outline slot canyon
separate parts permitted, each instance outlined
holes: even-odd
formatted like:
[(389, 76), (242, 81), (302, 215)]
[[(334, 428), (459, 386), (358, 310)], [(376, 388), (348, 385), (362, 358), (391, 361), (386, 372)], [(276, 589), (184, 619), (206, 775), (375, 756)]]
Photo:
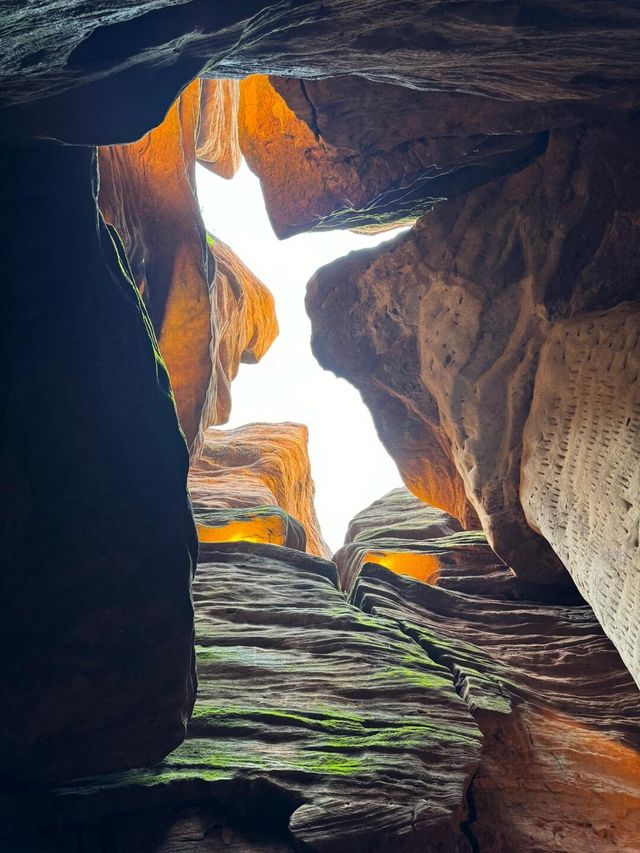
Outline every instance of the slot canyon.
[[(6, 0), (0, 23), (0, 135), (3, 211), (1, 327), (0, 853), (639, 853), (640, 841), (640, 3), (634, 0), (137, 0)], [(276, 299), (243, 255), (205, 222), (196, 168), (231, 182), (243, 163), (258, 177), (272, 230), (283, 243), (311, 233), (377, 235), (381, 238), (297, 277), (296, 297), (306, 302), (314, 359), (356, 390), (403, 485), (374, 495), (353, 517), (337, 550), (316, 509), (311, 426), (291, 419), (229, 425), (239, 370), (259, 371), (269, 394), (268, 354), (286, 324)], [(339, 427), (346, 415), (336, 397), (324, 415)], [(331, 486), (337, 501), (351, 476), (347, 467)]]

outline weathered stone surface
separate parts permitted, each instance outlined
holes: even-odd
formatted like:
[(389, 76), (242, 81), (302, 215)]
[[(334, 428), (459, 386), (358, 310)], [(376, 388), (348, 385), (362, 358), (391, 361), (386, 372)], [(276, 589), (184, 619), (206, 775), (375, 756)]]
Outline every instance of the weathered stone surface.
[(469, 790), (474, 813), (467, 826), (467, 837), (475, 841), (473, 849), (501, 853), (557, 850), (565, 852), (635, 850), (640, 832), (640, 712), (637, 689), (610, 641), (605, 637), (590, 608), (503, 601), (476, 594), (477, 581), (470, 575), (467, 593), (461, 585), (455, 593), (394, 574), (380, 566), (368, 565), (360, 572), (351, 600), (368, 613), (395, 621), (434, 658), (450, 668), (459, 694), (463, 697), (484, 734), (483, 758)]
[(495, 556), (481, 531), (464, 534), (458, 521), (444, 512), (426, 505), (404, 488), (397, 488), (383, 496), (357, 515), (349, 524), (344, 546), (338, 550), (333, 559), (337, 566), (341, 585), (347, 591), (351, 589), (363, 565), (370, 563), (379, 564), (399, 573), (411, 576), (428, 583), (434, 583), (442, 566), (461, 560), (468, 563), (474, 550), (472, 546), (477, 542), (477, 551), (481, 559), (495, 563)]
[(196, 514), (205, 509), (246, 507), (278, 506), (303, 525), (306, 535), (308, 553), (329, 557), (329, 550), (322, 537), (313, 502), (315, 487), (312, 478), (307, 448), (308, 432), (306, 425), (291, 423), (256, 423), (230, 430), (208, 429), (205, 433), (204, 447), (200, 457), (189, 472), (189, 486)]
[[(334, 585), (336, 568), (330, 563), (275, 546), (237, 544), (222, 546), (202, 545), (194, 589), (200, 688), (186, 743), (154, 768), (70, 784), (54, 793), (48, 817), (97, 845), (107, 832), (114, 853), (161, 849), (166, 852), (218, 850), (219, 831), (209, 840), (195, 832), (202, 801), (237, 832), (252, 825), (264, 845), (239, 845), (240, 851), (269, 850), (285, 849), (339, 853), (375, 851), (402, 852), (465, 850), (460, 824), (466, 815), (465, 790), (480, 756), (480, 731), (453, 687), (448, 668), (435, 662), (395, 625), (372, 618), (349, 606)], [(180, 838), (174, 829), (182, 820), (190, 835)], [(152, 845), (161, 827), (164, 845)], [(41, 811), (34, 823), (47, 819)]]
[(312, 345), (321, 364), (356, 384), (372, 411), (380, 437), (396, 461), (409, 488), (426, 501), (464, 520), (465, 495), (470, 500), (495, 551), (522, 577), (536, 583), (559, 584), (568, 576), (550, 545), (527, 525), (519, 497), (523, 429), (530, 405), (538, 353), (553, 324), (566, 317), (636, 298), (640, 263), (634, 248), (639, 236), (635, 189), (640, 171), (637, 127), (632, 124), (615, 127), (553, 132), (546, 155), (521, 172), (438, 206), (408, 233), (379, 248), (356, 253), (322, 268), (310, 282), (307, 303), (314, 327)]
[(187, 452), (178, 424), (167, 375), (148, 317), (132, 282), (123, 272), (122, 256), (96, 209), (94, 151), (44, 143), (36, 147), (3, 151), (1, 192), (5, 209), (10, 209), (10, 231), (3, 242), (0, 323), (0, 385), (4, 399), (0, 419), (0, 471), (1, 495), (0, 564), (0, 764), (4, 776), (58, 778), (131, 766), (158, 760), (181, 741), (194, 697), (193, 620), (190, 581), (197, 543), (186, 494)]
[[(487, 110), (478, 107), (487, 103), (486, 99), (418, 92), (401, 87), (372, 83), (355, 77), (314, 82), (254, 75), (240, 82), (240, 146), (250, 166), (260, 179), (272, 225), (278, 237), (287, 237), (300, 231), (386, 224), (422, 214), (443, 197), (451, 197), (527, 164), (545, 149), (549, 115), (529, 106), (529, 121), (525, 110), (502, 101), (501, 108), (490, 102)], [(522, 115), (520, 122), (508, 114), (510, 108)]]
[(546, 538), (570, 571), (584, 597), (590, 602), (606, 633), (613, 639), (633, 677), (640, 683), (640, 501), (640, 306), (627, 304), (606, 312), (593, 313), (555, 325), (543, 346), (536, 376), (532, 403), (524, 434), (521, 499), (529, 524)]
[(190, 448), (199, 445), (209, 409), (213, 371), (211, 353), (213, 338), (210, 290), (215, 276), (215, 264), (210, 261), (205, 229), (195, 190), (196, 137), (200, 110), (200, 84), (195, 80), (173, 105), (161, 125), (137, 142), (126, 145), (102, 147), (99, 152), (100, 178), (99, 204), (105, 219), (116, 228), (122, 239), (133, 276), (148, 308), (171, 379), (181, 425)]
[(280, 545), (302, 551), (306, 551), (306, 534), (303, 525), (279, 507), (273, 506), (238, 508), (226, 508), (210, 509), (195, 503), (194, 512), (199, 541), (203, 543), (241, 541)]
[[(183, 92), (160, 125), (134, 144), (100, 147), (99, 152), (101, 178), (99, 204), (106, 219), (121, 234), (132, 273), (149, 311), (170, 376), (180, 421), (193, 457), (199, 454), (206, 426), (227, 422), (231, 409), (230, 386), (241, 361), (254, 363), (260, 359), (278, 333), (274, 301), (269, 291), (222, 241), (207, 235), (195, 191), (195, 156), (205, 160), (210, 168), (231, 177), (240, 157), (233, 139), (238, 84), (231, 81), (195, 81)], [(231, 134), (226, 146), (222, 139), (223, 134)]]
[(182, 88), (202, 70), (211, 77), (243, 76), (255, 72), (299, 76), (306, 79), (355, 73), (382, 82), (403, 83), (417, 89), (470, 93), (500, 100), (548, 102), (555, 100), (608, 101), (628, 107), (638, 103), (640, 13), (634, 3), (573, 0), (530, 0), (523, 4), (486, 2), (453, 4), (441, 0), (341, 1), (314, 0), (276, 6), (257, 0), (222, 6), (201, 0), (177, 4), (168, 0), (139, 0), (134, 4), (118, 1), (96, 7), (72, 0), (62, 6), (50, 0), (33, 6), (12, 2), (3, 20), (5, 48), (0, 89), (6, 109), (0, 123), (6, 134), (51, 134), (66, 141), (108, 143), (134, 140), (159, 123)]
[(237, 115), (239, 103), (239, 81), (226, 79), (220, 80), (205, 79), (200, 81), (201, 88), (200, 99), (200, 118), (197, 138), (196, 153), (198, 161), (203, 166), (221, 177), (229, 179), (233, 177), (240, 165), (242, 156), (239, 148)]
[(213, 318), (216, 328), (215, 359), (215, 394), (212, 389), (213, 410), (209, 413), (206, 425), (227, 423), (231, 413), (231, 383), (236, 376), (241, 363), (255, 364), (262, 358), (278, 335), (278, 326), (273, 295), (228, 246), (218, 238), (210, 238), (209, 245), (215, 257), (217, 272), (215, 283), (215, 307)]

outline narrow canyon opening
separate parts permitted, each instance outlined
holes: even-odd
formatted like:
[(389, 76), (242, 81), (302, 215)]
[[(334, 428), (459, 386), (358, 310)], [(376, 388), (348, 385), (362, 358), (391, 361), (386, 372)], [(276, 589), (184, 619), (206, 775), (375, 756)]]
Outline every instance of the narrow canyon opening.
[(640, 837), (640, 301), (640, 213), (640, 13), (633, 3), (536, 0), (526, 4), (356, 0), (218, 4), (206, 1), (45, 2), (7, 6), (0, 71), (0, 163), (6, 231), (0, 256), (0, 440), (0, 853), (485, 853), (636, 853)]
[(305, 285), (317, 269), (341, 256), (392, 238), (399, 229), (368, 235), (345, 231), (308, 232), (279, 241), (271, 228), (258, 179), (243, 161), (234, 177), (229, 181), (198, 166), (196, 170), (197, 194), (207, 232), (225, 242), (273, 294), (279, 333), (258, 365), (241, 365), (232, 387), (231, 415), (224, 429), (265, 421), (271, 423), (293, 421), (309, 428), (308, 455), (315, 487), (314, 500), (322, 534), (334, 553), (343, 543), (349, 522), (359, 510), (401, 483), (397, 468), (378, 440), (371, 417), (356, 390), (345, 381), (320, 368), (310, 349), (311, 325), (304, 307)]

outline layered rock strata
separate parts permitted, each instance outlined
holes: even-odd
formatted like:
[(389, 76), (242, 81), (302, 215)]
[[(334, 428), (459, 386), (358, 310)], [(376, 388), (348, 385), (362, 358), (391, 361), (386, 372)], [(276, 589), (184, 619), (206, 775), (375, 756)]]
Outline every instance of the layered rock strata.
[(366, 612), (395, 622), (433, 658), (449, 668), (457, 690), (464, 699), (484, 735), (483, 755), (469, 791), (474, 813), (467, 825), (467, 836), (475, 841), (472, 849), (498, 851), (592, 851), (635, 850), (640, 832), (640, 717), (637, 688), (589, 608), (506, 601), (490, 597), (483, 568), (476, 568), (454, 592), (424, 584), (374, 565), (366, 565), (358, 577), (350, 600)]
[(43, 827), (39, 850), (48, 853), (61, 834), (70, 852), (83, 840), (98, 845), (108, 836), (113, 853), (127, 853), (147, 849), (176, 853), (187, 842), (178, 830), (192, 827), (189, 849), (218, 851), (239, 835), (241, 850), (376, 851), (460, 850), (460, 825), (466, 816), (465, 789), (480, 757), (480, 732), (452, 684), (447, 667), (435, 662), (395, 625), (381, 622), (349, 606), (335, 587), (335, 567), (328, 562), (269, 545), (202, 545), (194, 589), (200, 688), (186, 743), (155, 768), (77, 782), (58, 789), (32, 825), (55, 820), (64, 827), (56, 834)]
[[(93, 151), (43, 143), (37, 147), (2, 151), (2, 199), (11, 211), (11, 239), (4, 240), (0, 372), (3, 402), (0, 418), (0, 481), (2, 485), (0, 663), (0, 763), (3, 775), (22, 778), (62, 778), (157, 761), (182, 740), (195, 693), (192, 608), (190, 585), (197, 543), (186, 491), (187, 451), (178, 424), (168, 378), (149, 319), (133, 283), (126, 274), (122, 251), (97, 211)], [(34, 227), (38, 224), (38, 250), (34, 252)]]
[(198, 461), (191, 468), (188, 481), (196, 517), (199, 521), (203, 513), (211, 509), (278, 507), (302, 524), (306, 534), (307, 550), (310, 554), (329, 556), (329, 549), (322, 537), (313, 502), (315, 488), (312, 477), (307, 449), (308, 431), (305, 425), (291, 423), (256, 423), (230, 430), (208, 429), (205, 434), (203, 451)]
[[(552, 133), (546, 154), (523, 171), (438, 206), (405, 235), (376, 249), (355, 253), (320, 270), (309, 284), (307, 303), (314, 327), (312, 346), (320, 363), (356, 384), (372, 412), (381, 439), (396, 460), (407, 485), (422, 498), (466, 522), (465, 499), (470, 500), (495, 551), (524, 579), (541, 584), (559, 585), (567, 575), (556, 551), (528, 525), (519, 497), (523, 433), (530, 407), (540, 347), (559, 321), (591, 310), (606, 308), (636, 297), (638, 259), (631, 248), (637, 240), (637, 202), (633, 191), (639, 172), (636, 125), (624, 124), (616, 128), (597, 127)], [(626, 401), (616, 414), (623, 432), (631, 427), (626, 422)], [(593, 500), (604, 492), (596, 487)], [(594, 520), (600, 514), (593, 503)]]
[(371, 563), (381, 565), (399, 574), (413, 577), (425, 583), (434, 584), (441, 582), (443, 570), (450, 570), (455, 566), (463, 566), (466, 573), (474, 566), (496, 566), (496, 555), (489, 546), (482, 531), (462, 531), (458, 521), (441, 510), (435, 509), (421, 502), (404, 487), (393, 490), (366, 508), (350, 522), (344, 544), (334, 555), (342, 588), (350, 591), (364, 565)]
[(198, 162), (209, 170), (223, 178), (232, 179), (240, 165), (242, 157), (239, 146), (238, 129), (239, 81), (227, 79), (217, 80), (203, 78), (200, 82), (200, 118), (196, 143), (196, 153)]
[(375, 80), (429, 91), (462, 92), (502, 101), (548, 102), (561, 101), (607, 102), (628, 108), (638, 104), (640, 14), (635, 6), (623, 0), (584, 3), (579, 0), (534, 0), (524, 5), (484, 3), (450, 5), (442, 0), (393, 0), (382, 5), (376, 0), (356, 0), (346, 3), (311, 0), (281, 7), (256, 0), (215, 8), (205, 0), (178, 4), (165, 0), (140, 0), (134, 5), (117, 0), (96, 9), (76, 0), (70, 0), (63, 6), (48, 0), (35, 6), (12, 5), (5, 16), (5, 51), (2, 66), (2, 128), (7, 134), (55, 136), (65, 141), (106, 144), (134, 141), (160, 122), (177, 95), (195, 76), (239, 77), (256, 72), (310, 78), (356, 74)]
[[(186, 742), (155, 767), (70, 782), (49, 792), (34, 816), (31, 800), (13, 786), (0, 790), (4, 819), (0, 834), (0, 850), (74, 851), (108, 843), (114, 853), (201, 851), (219, 853), (234, 846), (248, 853), (291, 853), (295, 851), (435, 851), (490, 850), (502, 853), (557, 850), (566, 853), (632, 851), (640, 828), (640, 716), (635, 685), (588, 606), (543, 605), (505, 597), (514, 578), (505, 567), (478, 563), (473, 545), (466, 565), (445, 567), (433, 586), (368, 563), (360, 572), (349, 605), (335, 587), (337, 578), (334, 564), (278, 546), (233, 542), (201, 545), (194, 595), (200, 689)], [(442, 586), (454, 576), (456, 592)]]

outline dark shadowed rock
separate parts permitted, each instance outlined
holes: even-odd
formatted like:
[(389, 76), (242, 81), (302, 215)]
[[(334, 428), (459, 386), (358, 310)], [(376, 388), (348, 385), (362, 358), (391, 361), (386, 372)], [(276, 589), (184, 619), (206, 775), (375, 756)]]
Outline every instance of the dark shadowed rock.
[(126, 261), (98, 213), (94, 191), (95, 167), (93, 150), (44, 144), (3, 152), (2, 201), (12, 214), (2, 250), (1, 361), (0, 480), (2, 484), (0, 661), (0, 762), (3, 774), (26, 778), (60, 778), (127, 767), (158, 760), (182, 740), (194, 697), (193, 620), (190, 585), (197, 541), (186, 493), (187, 452), (178, 424), (168, 379), (147, 314), (125, 269)]
[(169, 0), (139, 0), (135, 4), (118, 1), (97, 6), (73, 0), (61, 5), (50, 0), (34, 5), (11, 2), (3, 19), (4, 55), (1, 88), (6, 109), (1, 121), (5, 133), (31, 134), (48, 133), (68, 141), (105, 143), (133, 141), (158, 124), (183, 87), (201, 72), (212, 77), (242, 76), (257, 72), (313, 78), (354, 73), (382, 82), (406, 84), (412, 88), (479, 95), (497, 100), (538, 102), (607, 100), (626, 109), (638, 104), (640, 13), (634, 3), (573, 0), (531, 0), (525, 3), (451, 3), (440, 0), (393, 0), (383, 3), (372, 0), (317, 0), (275, 5), (256, 0), (222, 5), (203, 0), (177, 4)]

